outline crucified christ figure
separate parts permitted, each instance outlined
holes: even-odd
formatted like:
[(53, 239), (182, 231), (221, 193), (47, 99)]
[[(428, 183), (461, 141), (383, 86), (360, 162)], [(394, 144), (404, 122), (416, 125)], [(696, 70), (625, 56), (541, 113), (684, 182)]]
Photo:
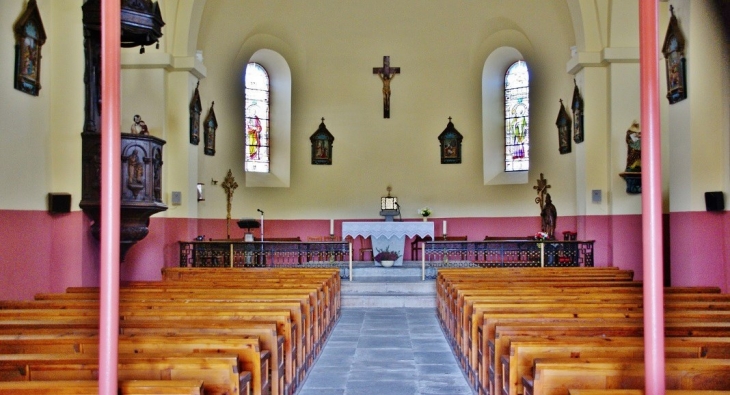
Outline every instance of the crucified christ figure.
[(389, 114), (390, 112), (390, 97), (391, 93), (390, 84), (391, 80), (395, 77), (395, 75), (400, 73), (400, 67), (390, 67), (389, 63), (389, 56), (383, 56), (383, 67), (377, 67), (373, 68), (373, 74), (377, 74), (380, 78), (383, 84), (382, 93), (383, 91), (384, 118), (390, 118)]

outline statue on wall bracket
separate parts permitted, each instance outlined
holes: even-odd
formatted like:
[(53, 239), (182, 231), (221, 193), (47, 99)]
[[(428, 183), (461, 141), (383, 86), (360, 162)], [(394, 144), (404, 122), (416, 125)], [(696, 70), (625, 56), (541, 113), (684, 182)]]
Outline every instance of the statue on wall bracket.
[(641, 133), (639, 121), (634, 120), (626, 133), (627, 157), (625, 171), (619, 174), (626, 181), (627, 185), (626, 192), (630, 194), (636, 194), (641, 193)]

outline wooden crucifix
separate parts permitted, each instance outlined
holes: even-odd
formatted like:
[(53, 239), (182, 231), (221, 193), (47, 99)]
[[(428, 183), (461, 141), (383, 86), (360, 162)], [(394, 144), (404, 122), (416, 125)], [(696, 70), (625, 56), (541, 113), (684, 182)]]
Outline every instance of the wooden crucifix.
[(238, 186), (232, 174), (232, 171), (229, 169), (227, 174), (221, 186), (225, 190), (226, 194), (227, 202), (227, 218), (226, 216), (227, 224), (226, 222), (227, 230), (227, 239), (230, 239), (230, 230), (231, 208), (231, 201), (235, 190)]
[(384, 118), (390, 118), (390, 94), (391, 96), (390, 82), (395, 76), (396, 74), (400, 74), (400, 67), (390, 67), (390, 56), (383, 56), (383, 67), (373, 67), (373, 74), (377, 74), (380, 78), (382, 80), (383, 86), (382, 90), (383, 94)]

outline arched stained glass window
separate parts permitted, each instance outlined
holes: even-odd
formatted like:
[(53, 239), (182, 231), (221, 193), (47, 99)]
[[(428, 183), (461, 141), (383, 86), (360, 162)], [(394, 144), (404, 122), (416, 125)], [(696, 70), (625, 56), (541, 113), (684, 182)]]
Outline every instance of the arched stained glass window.
[(268, 173), (270, 168), (270, 163), (269, 106), (269, 77), (267, 72), (260, 64), (251, 62), (247, 65), (245, 76), (245, 119), (246, 123), (245, 144), (245, 171)]
[(510, 66), (505, 74), (505, 172), (529, 171), (529, 72), (525, 61), (517, 61)]

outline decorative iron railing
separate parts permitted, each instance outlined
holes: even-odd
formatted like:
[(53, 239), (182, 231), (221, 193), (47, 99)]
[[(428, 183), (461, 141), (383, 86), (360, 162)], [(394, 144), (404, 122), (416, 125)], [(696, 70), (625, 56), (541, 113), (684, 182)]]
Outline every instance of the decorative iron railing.
[[(422, 279), (436, 277), (437, 269), (445, 267), (588, 267), (594, 266), (593, 253), (594, 241), (541, 241), (521, 239), (508, 240), (466, 241), (428, 241), (420, 244), (422, 268)], [(352, 244), (347, 241), (282, 241), (246, 242), (239, 240), (220, 240), (216, 241), (180, 241), (180, 267), (314, 267), (339, 268), (341, 277), (352, 279)]]
[(423, 278), (435, 278), (437, 269), (441, 267), (484, 267), (488, 268), (501, 267), (594, 267), (593, 252), (594, 241), (544, 241), (521, 239), (505, 240), (469, 241), (429, 241), (421, 244)]
[(343, 278), (350, 277), (352, 264), (351, 255), (352, 247), (350, 243), (345, 241), (306, 242), (284, 241), (245, 242), (240, 240), (224, 240), (220, 241), (180, 241), (180, 267), (325, 267), (329, 268), (338, 267)]

